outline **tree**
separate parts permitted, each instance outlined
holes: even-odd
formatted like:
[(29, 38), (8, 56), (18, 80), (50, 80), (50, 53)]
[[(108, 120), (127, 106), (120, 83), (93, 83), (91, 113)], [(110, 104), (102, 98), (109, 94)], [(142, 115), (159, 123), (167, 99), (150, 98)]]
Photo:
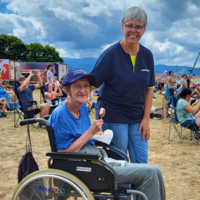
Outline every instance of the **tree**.
[(28, 52), (28, 54), (26, 60), (28, 62), (64, 62), (63, 60), (59, 55), (59, 53), (55, 48), (48, 45), (44, 46), (39, 43), (32, 43), (28, 45), (26, 45)]
[(64, 62), (64, 60), (60, 57), (59, 53), (55, 48), (48, 45), (44, 46), (39, 43), (32, 43), (28, 45), (26, 45), (18, 38), (17, 37), (4, 34), (0, 34), (0, 59), (9, 59), (22, 61), (31, 62)]
[(27, 49), (25, 44), (18, 38), (14, 36), (3, 34), (1, 34), (0, 37), (0, 58), (2, 59), (6, 59), (19, 60), (24, 61), (26, 59), (27, 53)]

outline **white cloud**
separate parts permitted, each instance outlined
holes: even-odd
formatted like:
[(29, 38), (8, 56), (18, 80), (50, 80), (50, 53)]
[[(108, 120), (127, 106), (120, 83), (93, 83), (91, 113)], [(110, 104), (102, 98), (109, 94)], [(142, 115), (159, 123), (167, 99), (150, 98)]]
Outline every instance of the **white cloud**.
[(0, 27), (2, 33), (4, 32), (2, 31), (8, 27), (8, 25), (13, 27), (10, 32), (9, 32), (6, 34), (14, 35), (22, 39), (26, 39), (28, 36), (30, 40), (31, 36), (32, 37), (39, 39), (44, 38), (46, 35), (46, 33), (42, 26), (40, 22), (39, 22), (33, 18), (25, 18), (25, 17), (12, 14), (6, 14), (0, 13), (1, 22)]
[(170, 0), (163, 1), (155, 0), (150, 0), (146, 1), (140, 0), (113, 0), (115, 1), (107, 0), (42, 0), (2, 0), (7, 3), (7, 9), (14, 14), (0, 13), (0, 29), (7, 34), (13, 34), (27, 43), (33, 42), (40, 42), (43, 44), (52, 44), (60, 53), (64, 57), (98, 57), (104, 50), (117, 41), (123, 38), (121, 31), (121, 19), (124, 11), (131, 6), (141, 6), (146, 12), (148, 16), (148, 26), (146, 31), (140, 42), (153, 52), (156, 64), (177, 64), (175, 63), (192, 65), (196, 57), (199, 50), (200, 38), (200, 6), (195, 1), (191, 0), (180, 1), (179, 5), (178, 1)]

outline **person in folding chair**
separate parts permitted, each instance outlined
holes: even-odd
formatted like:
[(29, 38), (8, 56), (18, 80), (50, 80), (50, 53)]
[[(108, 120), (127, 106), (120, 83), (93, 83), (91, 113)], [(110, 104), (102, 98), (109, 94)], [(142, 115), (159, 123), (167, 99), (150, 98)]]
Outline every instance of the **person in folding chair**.
[(180, 99), (178, 101), (176, 106), (177, 112), (177, 116), (178, 120), (183, 126), (187, 126), (190, 124), (194, 124), (200, 127), (200, 112), (198, 112), (200, 109), (200, 102), (199, 100), (195, 102), (191, 105), (190, 106), (192, 91), (188, 88), (183, 88), (179, 95)]
[[(72, 70), (67, 74), (62, 83), (67, 93), (68, 97), (65, 102), (60, 103), (58, 107), (54, 111), (48, 120), (54, 131), (55, 141), (57, 148), (58, 152), (71, 152), (90, 153), (94, 153), (101, 157), (107, 157), (106, 152), (102, 149), (98, 149), (95, 145), (94, 141), (92, 137), (101, 130), (103, 124), (103, 120), (99, 119), (95, 121), (91, 124), (87, 109), (85, 104), (91, 92), (91, 86), (97, 83), (96, 77), (90, 74), (88, 74), (83, 70)], [(146, 194), (147, 198), (150, 200), (165, 200), (166, 198), (164, 182), (160, 170), (156, 167), (150, 165), (137, 163), (131, 163), (124, 161), (123, 165), (114, 168), (118, 176), (118, 182), (123, 183), (131, 183), (132, 187), (137, 189)]]
[[(37, 74), (34, 74), (31, 70), (30, 73), (28, 77), (26, 79), (24, 76), (20, 76), (18, 80), (20, 84), (20, 85), (17, 90), (20, 98), (21, 99), (21, 103), (23, 111), (29, 111), (34, 110), (34, 113), (40, 113), (40, 118), (44, 118), (45, 115), (48, 115), (50, 107), (48, 103), (42, 104), (33, 105), (29, 106), (28, 102), (33, 101), (33, 93), (32, 95), (33, 90), (40, 88), (43, 84), (42, 80), (38, 73)], [(29, 85), (32, 76), (33, 76), (36, 75), (38, 78), (39, 83), (34, 85)], [(41, 124), (39, 124), (39, 127), (44, 128), (46, 128)]]
[(6, 106), (7, 108), (7, 110), (12, 110), (10, 107), (9, 103), (7, 102), (5, 98), (0, 98), (0, 104), (2, 107), (1, 106), (0, 116), (5, 117), (7, 116), (5, 112), (4, 113)]

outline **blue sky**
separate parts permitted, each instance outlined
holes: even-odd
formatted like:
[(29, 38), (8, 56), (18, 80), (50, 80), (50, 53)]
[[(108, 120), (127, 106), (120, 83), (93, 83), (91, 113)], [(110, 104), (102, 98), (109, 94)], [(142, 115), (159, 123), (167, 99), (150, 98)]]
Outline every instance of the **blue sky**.
[[(147, 12), (148, 18), (148, 26), (140, 42), (152, 51), (154, 56), (155, 64), (176, 65), (182, 65), (192, 67), (200, 50), (200, 0), (108, 0), (32, 0), (0, 0), (0, 33), (15, 35), (27, 44), (34, 42), (39, 42), (44, 45), (48, 44), (54, 46), (60, 53), (61, 57), (76, 58), (91, 57), (98, 58), (103, 51), (110, 45), (122, 39), (121, 20), (122, 16), (126, 9), (132, 6), (140, 6)], [(200, 59), (195, 66), (200, 68)]]

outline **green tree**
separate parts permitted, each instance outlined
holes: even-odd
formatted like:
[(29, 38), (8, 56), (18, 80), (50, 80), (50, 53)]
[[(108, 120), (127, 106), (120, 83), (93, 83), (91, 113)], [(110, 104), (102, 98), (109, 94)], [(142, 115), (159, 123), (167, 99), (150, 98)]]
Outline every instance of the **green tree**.
[(55, 48), (48, 45), (44, 46), (39, 43), (32, 43), (28, 45), (26, 45), (28, 52), (28, 54), (26, 60), (28, 62), (62, 62), (60, 63), (64, 62), (62, 58), (60, 57), (59, 53)]
[(27, 53), (27, 49), (25, 44), (18, 38), (14, 36), (10, 35), (2, 34), (0, 36), (0, 58), (3, 59), (21, 60), (22, 61), (26, 60)]

